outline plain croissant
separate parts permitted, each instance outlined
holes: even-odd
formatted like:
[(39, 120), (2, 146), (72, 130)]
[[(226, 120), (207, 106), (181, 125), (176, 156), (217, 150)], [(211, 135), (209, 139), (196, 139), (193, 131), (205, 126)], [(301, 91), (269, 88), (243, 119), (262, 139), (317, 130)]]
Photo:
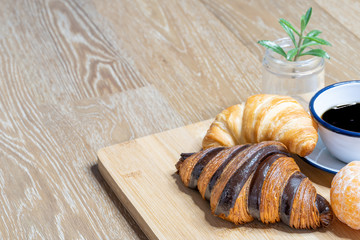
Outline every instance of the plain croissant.
[(266, 223), (273, 223), (281, 221), (294, 228), (301, 229), (312, 229), (328, 226), (333, 218), (332, 210), (327, 200), (316, 193), (316, 189), (308, 178), (300, 172), (299, 168), (282, 143), (271, 141), (267, 141), (257, 144), (239, 145), (231, 147), (212, 147), (193, 154), (182, 154), (180, 159), (176, 165), (179, 174), (185, 186), (198, 189), (203, 198), (210, 200), (211, 209), (213, 214), (236, 224), (251, 222), (254, 218)]
[(318, 140), (317, 125), (310, 116), (297, 101), (290, 97), (286, 96), (263, 94), (250, 96), (244, 105), (240, 104), (229, 107), (217, 115), (207, 132), (206, 136), (204, 137), (202, 145), (204, 149), (217, 146), (233, 146), (238, 144), (251, 143), (257, 143), (263, 141), (280, 141), (288, 148), (291, 153), (297, 154), (303, 157), (311, 153), (314, 149)]

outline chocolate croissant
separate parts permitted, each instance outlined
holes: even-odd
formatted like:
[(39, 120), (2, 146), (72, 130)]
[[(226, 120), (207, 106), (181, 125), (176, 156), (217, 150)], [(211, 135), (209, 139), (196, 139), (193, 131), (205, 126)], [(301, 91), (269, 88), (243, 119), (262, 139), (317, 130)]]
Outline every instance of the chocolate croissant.
[(314, 149), (318, 140), (317, 125), (310, 116), (297, 101), (290, 97), (277, 95), (263, 94), (255, 95), (248, 98), (244, 106), (239, 104), (226, 109), (216, 116), (215, 121), (212, 123), (205, 136), (202, 144), (204, 149), (209, 147), (222, 146), (230, 147), (238, 144), (251, 143), (257, 143), (263, 141), (280, 141), (288, 148), (291, 153), (297, 154), (303, 157), (311, 153)]
[(333, 218), (332, 210), (327, 200), (316, 193), (316, 189), (308, 178), (300, 172), (299, 168), (283, 144), (275, 141), (267, 141), (256, 144), (238, 145), (231, 147), (212, 147), (193, 154), (182, 154), (176, 165), (179, 174), (184, 185), (190, 188), (197, 188), (203, 198), (210, 201), (211, 210), (214, 215), (237, 224), (242, 224), (257, 219), (264, 223), (273, 223), (281, 221), (293, 228), (302, 229), (312, 229), (328, 226)]

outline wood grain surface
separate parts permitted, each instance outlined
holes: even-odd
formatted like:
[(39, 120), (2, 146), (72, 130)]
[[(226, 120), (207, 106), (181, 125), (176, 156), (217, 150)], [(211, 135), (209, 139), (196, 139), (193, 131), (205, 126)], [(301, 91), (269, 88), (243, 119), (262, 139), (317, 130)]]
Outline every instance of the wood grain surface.
[(360, 72), (356, 53), (360, 46), (360, 33), (356, 24), (360, 17), (360, 6), (354, 1), (304, 1), (186, 0), (182, 1), (170, 0), (43, 0), (37, 1), (1, 0), (0, 29), (0, 208), (0, 239), (146, 239), (145, 235), (98, 172), (96, 151), (103, 147), (211, 118), (224, 108), (244, 100), (250, 95), (260, 92), (262, 48), (256, 44), (257, 40), (268, 38), (272, 40), (284, 35), (277, 22), (280, 16), (296, 23), (308, 6), (315, 8), (309, 28), (320, 28), (333, 47), (327, 49), (332, 59), (326, 63), (326, 84), (351, 79), (358, 79)]
[[(264, 224), (256, 220), (246, 224), (236, 225), (212, 215), (209, 201), (203, 199), (197, 190), (185, 187), (180, 177), (176, 172), (176, 164), (182, 152), (196, 152), (200, 150), (203, 137), (212, 121), (208, 120), (140, 138), (123, 143), (117, 144), (100, 149), (98, 153), (99, 159), (99, 170), (121, 201), (131, 213), (150, 239), (230, 239), (286, 239), (360, 239), (360, 231), (354, 230), (336, 219), (328, 227), (315, 230), (299, 230), (291, 228), (283, 223), (269, 224)], [(315, 168), (305, 163), (298, 157), (296, 160), (302, 172), (312, 180), (317, 192), (328, 200), (330, 199), (330, 186), (333, 175)]]

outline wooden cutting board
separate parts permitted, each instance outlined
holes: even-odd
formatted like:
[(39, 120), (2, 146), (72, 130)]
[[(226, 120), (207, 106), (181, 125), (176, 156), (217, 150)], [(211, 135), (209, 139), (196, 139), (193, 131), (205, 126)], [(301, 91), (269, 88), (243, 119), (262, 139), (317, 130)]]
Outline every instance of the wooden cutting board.
[[(197, 191), (184, 187), (176, 171), (175, 165), (181, 152), (194, 152), (200, 150), (202, 139), (212, 120), (208, 120), (191, 125), (129, 141), (100, 149), (98, 153), (99, 161), (99, 170), (118, 197), (150, 239), (278, 239), (337, 239), (341, 238), (360, 239), (360, 231), (353, 230), (335, 219), (329, 228), (315, 231), (293, 229), (281, 223), (268, 225), (263, 224), (257, 221), (243, 225), (235, 225), (212, 215), (208, 201), (202, 199)], [(312, 180), (319, 193), (329, 200), (329, 188), (333, 175), (315, 168), (305, 163), (300, 159), (296, 159), (302, 171)]]

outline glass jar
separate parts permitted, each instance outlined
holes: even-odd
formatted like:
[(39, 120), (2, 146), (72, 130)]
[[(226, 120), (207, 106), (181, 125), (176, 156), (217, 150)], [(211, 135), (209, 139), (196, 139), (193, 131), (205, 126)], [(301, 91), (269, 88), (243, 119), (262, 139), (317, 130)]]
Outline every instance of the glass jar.
[[(282, 56), (268, 49), (267, 48), (263, 62), (263, 69), (262, 92), (270, 94), (287, 95), (294, 98), (306, 109), (308, 109), (308, 105), (311, 98), (318, 90), (324, 87), (324, 66), (325, 62), (323, 58), (312, 56), (302, 56), (299, 61), (292, 62), (288, 61)], [(274, 41), (287, 52), (289, 49), (293, 48), (293, 42), (288, 38), (284, 38)]]

